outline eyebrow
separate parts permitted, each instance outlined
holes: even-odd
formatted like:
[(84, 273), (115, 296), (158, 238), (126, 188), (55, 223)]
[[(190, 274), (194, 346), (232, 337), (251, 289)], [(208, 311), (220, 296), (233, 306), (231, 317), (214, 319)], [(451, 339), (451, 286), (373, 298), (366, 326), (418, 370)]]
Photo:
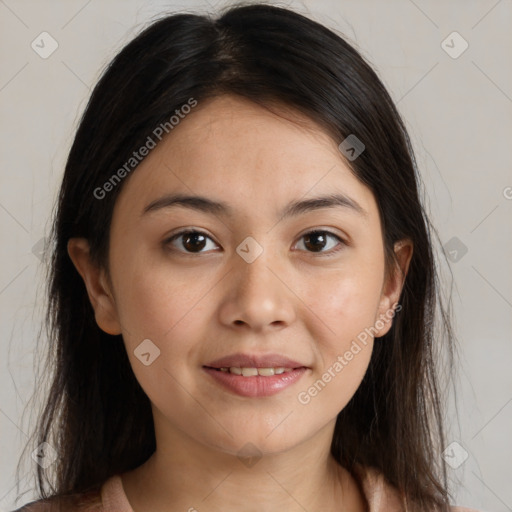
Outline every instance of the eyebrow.
[[(144, 209), (142, 215), (154, 211), (180, 206), (210, 214), (219, 215), (230, 217), (234, 217), (234, 209), (225, 202), (213, 200), (206, 197), (193, 195), (175, 194), (170, 194), (155, 200), (148, 204)], [(295, 216), (319, 209), (342, 207), (359, 215), (367, 217), (369, 213), (361, 207), (355, 200), (341, 193), (337, 193), (303, 200), (293, 201), (286, 206), (280, 213), (279, 217), (282, 219)]]

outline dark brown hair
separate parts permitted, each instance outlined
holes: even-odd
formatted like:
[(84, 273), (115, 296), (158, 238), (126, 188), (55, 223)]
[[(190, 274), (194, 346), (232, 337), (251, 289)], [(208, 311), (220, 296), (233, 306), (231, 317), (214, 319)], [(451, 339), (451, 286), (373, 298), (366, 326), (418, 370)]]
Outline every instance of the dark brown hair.
[(392, 329), (375, 343), (371, 361), (363, 382), (347, 406), (338, 415), (331, 451), (336, 460), (350, 471), (356, 463), (376, 467), (402, 494), (409, 510), (447, 510), (448, 499), (446, 473), (439, 450), (444, 441), (435, 356), (439, 342), (451, 353), (452, 335), (448, 315), (442, 306), (431, 236), (434, 232), (419, 198), (420, 181), (411, 144), (403, 122), (391, 98), (375, 72), (354, 47), (328, 28), (288, 9), (256, 4), (231, 7), (216, 18), (190, 14), (172, 14), (152, 23), (113, 59), (96, 86), (81, 120), (66, 164), (52, 235), (52, 251), (48, 296), (49, 347), (45, 373), (51, 377), (51, 387), (37, 426), (36, 445), (46, 441), (58, 450), (59, 457), (50, 471), (36, 467), (40, 497), (62, 496), (98, 488), (112, 475), (128, 471), (144, 463), (155, 450), (155, 435), (150, 403), (133, 374), (121, 336), (110, 336), (98, 328), (83, 282), (67, 254), (67, 242), (72, 237), (87, 237), (95, 262), (106, 267), (112, 211), (123, 182), (99, 200), (93, 192), (110, 178), (154, 130), (192, 97), (199, 102), (224, 94), (238, 95), (266, 107), (280, 105), (297, 110), (323, 127), (338, 144), (352, 133), (365, 144), (365, 151), (349, 164), (355, 176), (374, 193), (382, 222), (387, 266), (394, 262), (394, 242), (408, 237), (415, 247), (400, 301), (402, 309), (394, 318)]

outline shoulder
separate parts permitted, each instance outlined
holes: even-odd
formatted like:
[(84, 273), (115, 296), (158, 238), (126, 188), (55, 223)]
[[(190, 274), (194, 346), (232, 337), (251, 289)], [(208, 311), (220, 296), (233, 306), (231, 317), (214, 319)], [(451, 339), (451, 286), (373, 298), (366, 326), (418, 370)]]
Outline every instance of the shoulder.
[[(390, 510), (397, 511), (404, 511), (403, 501), (398, 490), (387, 481), (384, 474), (372, 467), (357, 465), (354, 468), (354, 475), (360, 484), (364, 495), (368, 503), (370, 512), (385, 512)], [(477, 510), (465, 507), (451, 506), (449, 512), (478, 512)]]
[(29, 503), (12, 512), (57, 512), (61, 506), (56, 500), (50, 500), (41, 500), (33, 501)]
[(43, 500), (38, 500), (40, 501), (34, 501), (23, 506), (11, 512), (46, 512), (49, 506), (49, 504)]
[(103, 512), (103, 510), (100, 493), (97, 491), (91, 491), (72, 496), (68, 496), (54, 497), (33, 501), (12, 512)]
[(59, 506), (55, 501), (43, 500), (38, 500), (29, 503), (12, 512), (50, 512), (57, 511)]

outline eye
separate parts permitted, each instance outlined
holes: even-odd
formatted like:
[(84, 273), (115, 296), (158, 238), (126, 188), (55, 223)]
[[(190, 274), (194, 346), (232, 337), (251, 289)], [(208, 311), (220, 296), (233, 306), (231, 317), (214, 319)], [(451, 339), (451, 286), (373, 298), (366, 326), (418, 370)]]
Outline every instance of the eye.
[[(314, 230), (302, 235), (301, 240), (304, 239), (305, 243), (303, 244), (308, 252), (321, 253), (335, 253), (342, 249), (342, 245), (348, 245), (338, 236), (331, 232), (323, 230)], [(331, 243), (329, 248), (329, 239), (337, 241), (339, 243)], [(327, 246), (329, 250), (324, 250)], [(332, 248), (338, 246), (336, 249)]]
[[(339, 236), (331, 232), (324, 230), (314, 230), (302, 235), (301, 240), (304, 239), (305, 243), (303, 244), (307, 252), (320, 253), (335, 253), (342, 249), (341, 245), (348, 245)], [(217, 246), (209, 236), (201, 231), (188, 229), (177, 233), (168, 239), (164, 241), (164, 245), (171, 245), (179, 251), (191, 254), (205, 252), (203, 250), (208, 244), (208, 240), (212, 242), (214, 246)], [(333, 241), (329, 248), (329, 238)], [(180, 244), (181, 248), (175, 246)]]
[(181, 246), (186, 250), (178, 249), (180, 252), (193, 253), (201, 253), (204, 248), (208, 245), (208, 240), (213, 241), (210, 237), (201, 231), (193, 230), (185, 230), (175, 234), (164, 242), (164, 246), (170, 244), (174, 246), (173, 242), (178, 241)]

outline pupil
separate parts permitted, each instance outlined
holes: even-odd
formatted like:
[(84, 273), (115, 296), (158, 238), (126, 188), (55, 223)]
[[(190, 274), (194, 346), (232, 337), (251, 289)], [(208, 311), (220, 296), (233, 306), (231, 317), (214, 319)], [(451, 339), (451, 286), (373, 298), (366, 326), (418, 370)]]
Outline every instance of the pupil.
[[(313, 251), (315, 252), (319, 252), (325, 245), (325, 236), (320, 232), (316, 233), (312, 233), (307, 235), (305, 240), (306, 240), (305, 244), (308, 249), (313, 245)], [(313, 244), (309, 243), (312, 239), (317, 241), (317, 243), (320, 238), (321, 247), (320, 248), (316, 247), (315, 249), (315, 242), (313, 242)]]
[[(191, 233), (193, 234), (188, 234), (185, 236), (185, 240), (183, 244), (186, 249), (194, 251), (194, 249), (198, 250), (200, 251), (205, 245), (205, 236), (199, 233)], [(202, 239), (200, 244), (197, 244), (198, 240), (198, 239)], [(189, 243), (191, 243), (190, 247)]]

